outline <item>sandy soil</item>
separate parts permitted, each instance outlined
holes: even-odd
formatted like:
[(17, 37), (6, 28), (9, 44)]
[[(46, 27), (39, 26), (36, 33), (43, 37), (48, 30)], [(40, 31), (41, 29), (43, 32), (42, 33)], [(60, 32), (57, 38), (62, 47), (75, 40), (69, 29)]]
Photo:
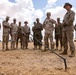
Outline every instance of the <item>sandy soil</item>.
[[(5, 51), (6, 52), (0, 51), (0, 75), (76, 75), (76, 57), (72, 58), (68, 57), (68, 56), (70, 53), (69, 49), (68, 51), (68, 55), (62, 56), (65, 57), (67, 61), (67, 64), (68, 68), (66, 72), (65, 70), (63, 60), (59, 57), (57, 56), (53, 53), (50, 52), (52, 51), (42, 52), (39, 50), (33, 50), (33, 46), (32, 43), (29, 43), (29, 48), (31, 49), (25, 50), (19, 50), (21, 49), (17, 50)], [(60, 53), (60, 51), (55, 51), (58, 53)], [(0, 44), (0, 50), (1, 48), (1, 42)]]

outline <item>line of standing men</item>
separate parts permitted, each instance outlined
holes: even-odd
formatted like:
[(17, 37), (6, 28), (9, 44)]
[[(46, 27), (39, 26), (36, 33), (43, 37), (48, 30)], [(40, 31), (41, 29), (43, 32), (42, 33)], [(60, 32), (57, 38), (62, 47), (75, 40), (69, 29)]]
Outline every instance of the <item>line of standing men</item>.
[(28, 44), (29, 38), (28, 40), (30, 32), (30, 28), (27, 24), (29, 23), (26, 21), (23, 23), (26, 25), (22, 26), (21, 27), (21, 22), (19, 22), (19, 26), (17, 26), (16, 21), (16, 19), (13, 19), (13, 23), (9, 24), (8, 20), (9, 22), (9, 18), (7, 15), (6, 20), (4, 20), (2, 24), (3, 26), (3, 39), (2, 46), (2, 50), (9, 50), (8, 46), (9, 36), (10, 33), (11, 37), (11, 50), (18, 49), (18, 42), (20, 38), (21, 48), (21, 49), (25, 49), (26, 48), (27, 50), (28, 46)]
[[(72, 6), (70, 3), (65, 3), (64, 7), (67, 11), (67, 12), (64, 17), (63, 21), (61, 25), (62, 25), (62, 28), (58, 27), (60, 26), (59, 18), (58, 17), (57, 22), (53, 19), (51, 17), (51, 13), (49, 12), (47, 12), (46, 16), (47, 16), (43, 23), (43, 25), (39, 22), (39, 18), (36, 19), (37, 23), (35, 22), (34, 21), (34, 25), (32, 29), (33, 33), (33, 37), (35, 37), (34, 40), (34, 49), (38, 49), (37, 48), (38, 45), (40, 50), (42, 46), (42, 35), (41, 31), (44, 29), (45, 30), (44, 35), (44, 45), (45, 43), (44, 50), (42, 51), (46, 51), (49, 47), (49, 43), (48, 41), (50, 38), (50, 46), (53, 51), (54, 49), (53, 35), (53, 31), (55, 28), (55, 32), (57, 31), (59, 32), (55, 34), (57, 35), (55, 36), (56, 40), (56, 49), (58, 49), (58, 39), (59, 37), (61, 38), (60, 40), (61, 44), (61, 48), (62, 50), (62, 45), (63, 43), (64, 51), (61, 53), (59, 54), (67, 55), (68, 46), (68, 42), (69, 42), (70, 50), (71, 50), (71, 54), (68, 56), (73, 57), (75, 56), (75, 48), (73, 40), (73, 26), (74, 28), (73, 23), (75, 18), (75, 14), (74, 11), (71, 10)], [(28, 40), (30, 32), (30, 29), (28, 25), (27, 27), (28, 22), (27, 21), (23, 23), (25, 24), (21, 29), (22, 34), (21, 32), (22, 36), (23, 34), (23, 38), (20, 38), (20, 35), (18, 38), (17, 35), (18, 37), (18, 29), (19, 27), (16, 29), (17, 25), (16, 23), (16, 19), (13, 20), (13, 24), (12, 22), (10, 26), (8, 22), (9, 20), (9, 16), (8, 18), (7, 16), (5, 21), (3, 21), (3, 50), (5, 46), (4, 47), (4, 43), (7, 43), (5, 44), (6, 46), (6, 50), (8, 50), (8, 45), (9, 35), (10, 32), (11, 36), (11, 40), (12, 38), (11, 45), (11, 49), (13, 48), (14, 50), (15, 46), (15, 42), (16, 38), (14, 37), (17, 37), (17, 40), (16, 44), (16, 48), (18, 48), (18, 40), (19, 38), (23, 40), (20, 40), (24, 42), (21, 42), (21, 48), (26, 49), (24, 48), (28, 48)], [(21, 25), (21, 24), (19, 21), (19, 25), (20, 27)], [(55, 27), (54, 29), (54, 25), (55, 23)], [(61, 31), (58, 31), (59, 30), (61, 29)], [(61, 36), (57, 36), (60, 35), (61, 35)], [(39, 41), (41, 42), (38, 42)]]
[(44, 42), (45, 46), (44, 47), (44, 51), (45, 51), (49, 48), (49, 44), (48, 39), (50, 39), (50, 46), (53, 51), (54, 49), (53, 35), (54, 25), (52, 24), (55, 24), (55, 33), (56, 45), (56, 49), (58, 49), (58, 40), (60, 40), (61, 48), (62, 50), (62, 46), (63, 44), (64, 51), (61, 53), (59, 54), (65, 55), (69, 54), (67, 53), (68, 51), (68, 43), (69, 43), (71, 54), (70, 53), (69, 57), (74, 57), (75, 55), (75, 46), (73, 40), (73, 36), (74, 38), (73, 34), (74, 28), (73, 23), (75, 19), (75, 12), (71, 10), (72, 6), (70, 3), (65, 3), (65, 5), (63, 6), (67, 11), (67, 12), (64, 17), (62, 24), (60, 22), (60, 18), (57, 18), (57, 22), (51, 18), (51, 13), (49, 12), (47, 12), (46, 16), (48, 17), (44, 20), (43, 25), (44, 31), (45, 29)]

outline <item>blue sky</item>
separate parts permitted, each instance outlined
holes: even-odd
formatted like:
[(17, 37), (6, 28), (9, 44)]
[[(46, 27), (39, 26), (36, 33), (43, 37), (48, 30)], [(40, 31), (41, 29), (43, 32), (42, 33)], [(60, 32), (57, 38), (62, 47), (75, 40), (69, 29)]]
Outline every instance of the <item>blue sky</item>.
[[(34, 8), (39, 9), (41, 9), (45, 7), (47, 3), (47, 0), (32, 0), (34, 5)], [(8, 0), (11, 2), (15, 2), (15, 0)]]
[[(35, 9), (41, 9), (45, 7), (47, 3), (47, 0), (32, 0), (34, 5)], [(76, 0), (57, 0), (56, 5), (53, 7), (65, 5), (63, 4), (67, 2), (71, 3), (75, 8), (76, 6)], [(11, 2), (15, 2), (15, 0), (8, 0)]]
[(37, 9), (41, 9), (45, 7), (47, 3), (47, 1), (45, 0), (33, 0), (34, 7)]
[(8, 0), (11, 2), (15, 2), (15, 0)]

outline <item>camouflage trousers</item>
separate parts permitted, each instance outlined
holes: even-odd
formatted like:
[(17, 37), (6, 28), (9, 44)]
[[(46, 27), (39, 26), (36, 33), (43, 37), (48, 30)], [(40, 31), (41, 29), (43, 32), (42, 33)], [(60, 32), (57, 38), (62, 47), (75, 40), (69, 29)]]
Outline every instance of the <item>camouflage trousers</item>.
[(69, 42), (70, 50), (73, 51), (75, 50), (75, 48), (73, 40), (74, 34), (73, 36), (73, 31), (64, 31), (62, 35), (63, 43), (64, 51), (67, 51), (68, 49), (68, 44)]
[(75, 40), (76, 38), (76, 30), (75, 32)]
[[(42, 35), (41, 34), (35, 34), (32, 36), (35, 37), (35, 38), (33, 38), (34, 42), (33, 42), (34, 43), (34, 46), (42, 46)], [(35, 38), (37, 38), (35, 39)], [(38, 39), (36, 40), (36, 39)], [(37, 41), (38, 40), (38, 41)]]
[(23, 35), (17, 35), (16, 46), (17, 49), (18, 47), (18, 42), (20, 38), (20, 40), (21, 50), (23, 47)]
[(8, 45), (9, 37), (9, 33), (5, 33), (7, 34), (3, 34), (3, 38), (2, 47), (3, 51), (5, 49), (8, 49)]
[(45, 48), (49, 48), (49, 39), (50, 41), (50, 46), (52, 50), (54, 44), (53, 41), (53, 32), (49, 32), (51, 33), (45, 33), (44, 39), (45, 47)]
[(29, 36), (28, 34), (27, 36), (23, 36), (23, 41), (22, 46), (23, 44), (23, 49), (27, 49), (28, 48)]
[(16, 33), (12, 33), (11, 40), (11, 49), (15, 49), (16, 47), (15, 46), (17, 37)]
[(59, 35), (55, 35), (56, 45), (57, 49), (59, 47), (59, 43), (60, 41), (60, 45), (61, 49), (63, 45), (62, 44), (62, 35), (60, 33)]

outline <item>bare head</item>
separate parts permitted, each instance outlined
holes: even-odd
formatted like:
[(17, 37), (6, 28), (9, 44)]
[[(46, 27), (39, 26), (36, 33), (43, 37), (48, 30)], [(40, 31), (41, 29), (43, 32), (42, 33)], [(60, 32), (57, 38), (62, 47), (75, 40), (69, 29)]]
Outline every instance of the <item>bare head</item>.
[(57, 18), (57, 22), (59, 23), (60, 22), (60, 18)]
[(39, 18), (36, 18), (37, 23), (39, 23)]
[(9, 18), (11, 17), (7, 16), (6, 17), (6, 21), (9, 21)]
[(32, 23), (35, 25), (36, 25), (36, 22)]
[(51, 14), (50, 12), (47, 12), (46, 16), (48, 17), (46, 18), (50, 18)]
[(19, 26), (21, 26), (21, 22), (19, 22)]
[(16, 23), (16, 18), (15, 19), (14, 17), (13, 22)]

